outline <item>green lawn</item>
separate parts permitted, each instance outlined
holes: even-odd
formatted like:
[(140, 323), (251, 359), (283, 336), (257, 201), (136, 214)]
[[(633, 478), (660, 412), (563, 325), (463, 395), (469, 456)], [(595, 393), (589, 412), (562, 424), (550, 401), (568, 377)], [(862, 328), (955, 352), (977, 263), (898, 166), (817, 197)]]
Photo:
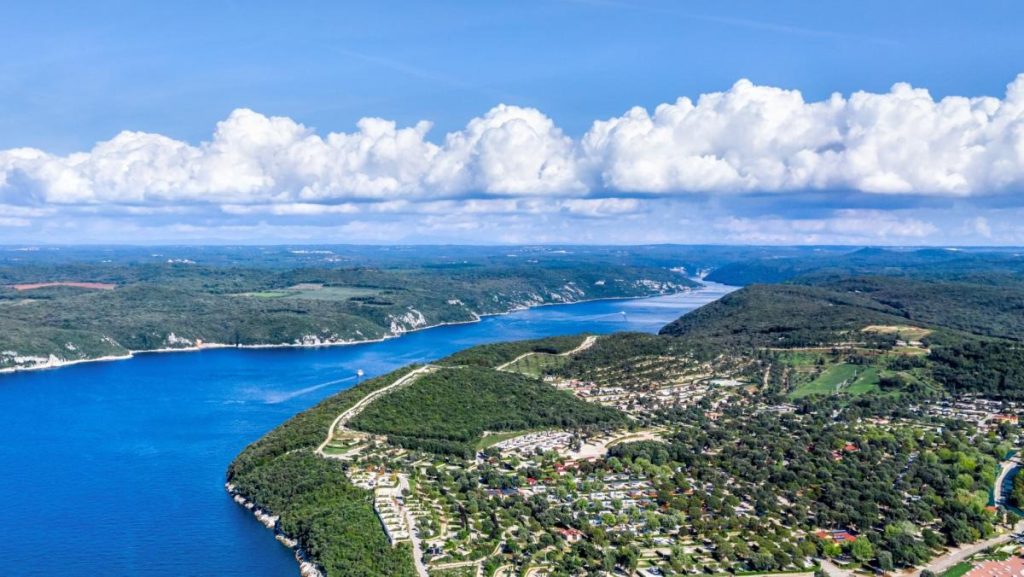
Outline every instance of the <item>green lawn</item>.
[(940, 577), (960, 577), (967, 573), (973, 567), (972, 563), (965, 562), (961, 562), (941, 574)]
[(780, 358), (788, 365), (795, 367), (811, 367), (815, 365), (819, 359), (823, 358), (824, 354), (814, 351), (788, 351), (779, 354)]
[(461, 567), (447, 569), (438, 569), (429, 571), (429, 575), (432, 577), (476, 577), (476, 565), (471, 566)]
[(859, 373), (855, 381), (843, 390), (852, 395), (860, 395), (879, 390), (879, 374), (877, 369), (873, 367), (864, 367)]
[(859, 395), (878, 390), (879, 376), (876, 368), (844, 363), (829, 367), (814, 380), (797, 386), (790, 396), (794, 399), (816, 394), (821, 395), (829, 395), (842, 392), (854, 395)]
[(542, 377), (547, 371), (564, 366), (570, 360), (568, 356), (556, 355), (544, 353), (533, 353), (522, 358), (507, 367), (506, 370), (523, 374), (534, 377)]
[(500, 442), (532, 432), (531, 430), (520, 430), (518, 431), (513, 431), (490, 433), (480, 439), (476, 447), (478, 450), (482, 450), (492, 446)]
[(304, 286), (293, 288), (278, 289), (244, 293), (239, 295), (263, 299), (279, 299), (283, 298), (296, 299), (341, 301), (356, 297), (366, 297), (379, 295), (381, 291), (377, 289), (358, 287), (323, 287), (319, 288)]
[(346, 300), (356, 297), (364, 297), (380, 295), (381, 291), (377, 289), (358, 287), (324, 287), (319, 289), (307, 290), (288, 290), (289, 298), (320, 300)]

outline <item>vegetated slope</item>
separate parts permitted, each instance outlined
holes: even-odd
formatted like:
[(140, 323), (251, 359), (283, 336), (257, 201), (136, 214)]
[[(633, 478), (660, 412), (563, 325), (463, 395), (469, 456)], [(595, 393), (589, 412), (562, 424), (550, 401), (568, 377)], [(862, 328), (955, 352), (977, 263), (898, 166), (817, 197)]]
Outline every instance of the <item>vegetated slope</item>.
[[(371, 340), (442, 323), (471, 321), (483, 314), (501, 313), (527, 306), (614, 297), (645, 296), (673, 292), (697, 285), (682, 275), (666, 269), (594, 263), (557, 262), (467, 266), (452, 268), (425, 265), (415, 269), (283, 269), (200, 266), (195, 264), (123, 265), (78, 263), (55, 265), (0, 266), (0, 367), (30, 367), (48, 362), (86, 359), (135, 350), (189, 347), (201, 342), (235, 345), (274, 344), (315, 344)], [(117, 288), (102, 291), (62, 286), (17, 291), (15, 284), (67, 280), (112, 283)]]
[(752, 285), (690, 312), (661, 329), (660, 334), (687, 338), (695, 343), (720, 348), (745, 349), (765, 347), (800, 347), (832, 344), (843, 341), (843, 332), (875, 324), (912, 324), (899, 310), (856, 293), (845, 293), (824, 288), (798, 285)]
[(1024, 347), (1018, 343), (978, 340), (965, 340), (941, 346), (933, 346), (929, 358), (934, 364), (933, 372), (936, 380), (945, 386), (947, 390), (954, 394), (963, 393), (978, 393), (990, 397), (1020, 400), (1024, 398)]
[(573, 350), (583, 342), (585, 335), (568, 335), (551, 337), (540, 339), (487, 344), (473, 347), (458, 352), (442, 360), (437, 364), (450, 366), (467, 365), (494, 368), (511, 361), (524, 354), (532, 352), (536, 353), (559, 354)]
[(487, 430), (519, 430), (550, 426), (571, 428), (625, 423), (625, 417), (618, 411), (580, 400), (568, 392), (558, 390), (540, 380), (519, 374), (477, 367), (452, 367), (423, 376), (407, 387), (384, 396), (370, 405), (349, 423), (352, 428), (378, 434), (388, 435), (391, 442), (402, 446), (435, 452), (469, 456), (473, 454), (473, 444)]
[(944, 281), (872, 276), (852, 278), (823, 280), (817, 284), (832, 291), (857, 294), (870, 299), (882, 306), (898, 310), (900, 315), (913, 322), (963, 331), (978, 335), (998, 337), (1016, 340), (1024, 339), (1024, 280), (1005, 278), (989, 278), (986, 283), (976, 279), (969, 281)]
[(952, 280), (981, 275), (999, 277), (1024, 277), (1024, 259), (1017, 252), (984, 250), (971, 251), (938, 249), (925, 249), (909, 251), (873, 248), (866, 248), (842, 254), (827, 253), (772, 256), (729, 262), (711, 272), (706, 278), (710, 281), (739, 286), (761, 283), (779, 283), (807, 277), (835, 276), (846, 277), (865, 275), (902, 276)]
[[(415, 576), (409, 546), (391, 547), (373, 510), (371, 493), (353, 486), (345, 475), (342, 462), (316, 457), (312, 451), (324, 440), (334, 419), (368, 394), (395, 381), (416, 367), (408, 367), (368, 381), (331, 397), (292, 418), (246, 448), (229, 466), (227, 478), (234, 492), (273, 515), (280, 515), (280, 529), (299, 544), (331, 577)], [(546, 426), (585, 427), (625, 423), (625, 417), (617, 411), (584, 402), (541, 381), (518, 374), (477, 367), (447, 367), (434, 374), (425, 375), (406, 388), (381, 397), (368, 406), (349, 426), (386, 434), (393, 442), (442, 453), (472, 454), (473, 442), (485, 430), (518, 429)], [(582, 336), (528, 341), (513, 348), (566, 351), (578, 345)]]
[(826, 280), (820, 287), (800, 284), (749, 286), (681, 317), (661, 330), (662, 335), (682, 337), (691, 348), (709, 353), (751, 354), (754, 350), (772, 348), (826, 347), (850, 343), (890, 349), (897, 339), (893, 334), (862, 332), (871, 325), (927, 327), (935, 331), (924, 339), (928, 347), (926, 368), (931, 378), (951, 393), (980, 393), (993, 397), (1024, 399), (1024, 305), (1024, 285), (1012, 280), (989, 284), (875, 276)]
[(998, 283), (988, 283), (872, 276), (864, 277), (822, 279), (818, 284), (752, 285), (685, 315), (662, 329), (662, 334), (707, 337), (720, 340), (733, 335), (731, 342), (765, 346), (778, 342), (782, 346), (802, 346), (827, 342), (837, 331), (862, 328), (869, 324), (897, 323), (951, 329), (978, 335), (1020, 340), (1024, 335), (1024, 282), (1006, 279)]
[(322, 566), (328, 576), (351, 577), (377, 577), (381, 575), (408, 577), (415, 575), (410, 548), (406, 544), (392, 549), (373, 509), (371, 492), (352, 486), (344, 473), (341, 463), (313, 456), (313, 451), (326, 436), (333, 420), (342, 412), (372, 391), (390, 384), (413, 368), (409, 367), (372, 379), (327, 399), (316, 406), (292, 418), (246, 448), (230, 465), (227, 477), (235, 492), (271, 514), (279, 516), (281, 530), (299, 543), (315, 562)]

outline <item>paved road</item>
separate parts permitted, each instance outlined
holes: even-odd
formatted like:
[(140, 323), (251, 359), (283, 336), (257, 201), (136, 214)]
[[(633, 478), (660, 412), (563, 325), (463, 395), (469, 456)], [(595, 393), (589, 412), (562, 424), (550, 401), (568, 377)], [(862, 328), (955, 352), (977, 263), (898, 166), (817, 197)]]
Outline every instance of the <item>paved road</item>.
[(1021, 463), (1015, 455), (1014, 457), (1002, 463), (1001, 469), (994, 486), (993, 497), (995, 504), (1000, 505), (1005, 505), (1003, 490), (1006, 480), (1006, 479), (1010, 472)]
[[(402, 507), (406, 522), (409, 529), (411, 543), (412, 543), (414, 566), (419, 577), (429, 577), (428, 569), (422, 561), (423, 555), (422, 541), (418, 534), (415, 517), (404, 503)], [(399, 494), (405, 494), (410, 490), (410, 486), (408, 476), (404, 474), (399, 474)]]
[(1011, 539), (1011, 535), (1024, 529), (1024, 521), (1014, 527), (1013, 531), (972, 544), (959, 547), (951, 550), (945, 554), (934, 559), (925, 566), (905, 575), (913, 577), (918, 577), (923, 570), (927, 569), (938, 575), (978, 553), (990, 547), (1007, 542)]
[(368, 394), (354, 405), (342, 413), (332, 422), (325, 440), (318, 447), (315, 452), (319, 456), (326, 457), (323, 450), (333, 439), (338, 427), (343, 426), (379, 397), (390, 392), (395, 389), (410, 383), (423, 373), (437, 369), (432, 365), (425, 365), (412, 371), (389, 385)]
[[(1010, 532), (976, 543), (955, 548), (940, 556), (935, 558), (922, 568), (916, 568), (912, 571), (897, 573), (902, 577), (919, 577), (923, 570), (929, 570), (938, 575), (944, 572), (974, 555), (989, 548), (1009, 541), (1012, 533), (1018, 532), (1024, 529), (1024, 520)], [(849, 570), (843, 569), (828, 560), (821, 560), (821, 568), (830, 577), (854, 577), (854, 573)]]
[(853, 577), (854, 573), (851, 571), (840, 567), (829, 560), (822, 558), (821, 563), (822, 570), (830, 577)]

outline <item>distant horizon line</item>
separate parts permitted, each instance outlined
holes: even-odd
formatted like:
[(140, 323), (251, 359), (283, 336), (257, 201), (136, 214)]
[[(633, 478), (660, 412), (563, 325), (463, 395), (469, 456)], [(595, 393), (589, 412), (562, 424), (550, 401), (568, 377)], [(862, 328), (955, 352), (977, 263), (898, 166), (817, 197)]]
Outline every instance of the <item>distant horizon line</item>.
[(174, 242), (130, 243), (97, 242), (93, 243), (26, 243), (22, 244), (0, 243), (0, 250), (26, 251), (67, 248), (139, 248), (162, 247), (233, 248), (344, 247), (389, 247), (405, 248), (428, 247), (501, 248), (545, 248), (562, 247), (605, 248), (646, 247), (727, 247), (788, 248), (846, 248), (900, 250), (914, 250), (931, 249), (955, 251), (987, 249), (1000, 251), (1018, 249), (1024, 250), (1024, 245), (972, 245), (942, 244), (873, 244), (861, 243), (839, 244), (733, 243), (687, 243), (683, 242), (639, 243), (499, 243), (487, 244), (450, 242), (376, 243), (312, 243), (306, 242), (284, 243), (264, 243)]

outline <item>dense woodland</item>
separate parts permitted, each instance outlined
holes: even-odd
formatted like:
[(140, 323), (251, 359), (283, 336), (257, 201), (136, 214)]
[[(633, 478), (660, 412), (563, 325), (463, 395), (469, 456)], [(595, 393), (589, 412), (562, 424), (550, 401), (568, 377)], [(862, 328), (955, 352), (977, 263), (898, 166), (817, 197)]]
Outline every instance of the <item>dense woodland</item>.
[[(683, 274), (661, 267), (618, 264), (615, 255), (591, 256), (574, 260), (563, 255), (547, 256), (543, 252), (532, 259), (477, 257), (477, 261), (426, 260), (417, 266), (380, 259), (394, 266), (339, 266), (347, 261), (310, 267), (304, 258), (291, 267), (283, 266), (280, 257), (264, 262), (257, 259), (245, 264), (206, 264), (198, 262), (47, 262), (39, 259), (0, 266), (0, 368), (18, 365), (17, 356), (74, 360), (125, 354), (129, 351), (191, 346), (200, 341), (227, 345), (306, 344), (377, 339), (413, 329), (445, 323), (473, 321), (483, 314), (503, 313), (524, 306), (615, 297), (640, 296), (674, 292), (696, 285)], [(83, 282), (112, 284), (112, 290), (60, 286), (15, 290), (17, 285), (54, 282)]]
[(472, 458), (476, 441), (487, 431), (511, 431), (550, 427), (574, 429), (621, 426), (626, 423), (625, 417), (617, 411), (580, 400), (568, 392), (557, 390), (542, 381), (519, 374), (474, 367), (445, 368), (419, 378), (412, 384), (373, 403), (351, 422), (351, 428), (388, 436), (391, 441), (405, 447)]
[[(637, 566), (639, 536), (609, 532), (604, 526), (625, 521), (701, 542), (719, 566), (746, 571), (792, 570), (810, 558), (843, 555), (884, 570), (921, 564), (943, 548), (984, 538), (1008, 518), (985, 508), (998, 463), (1014, 445), (1020, 431), (1008, 425), (981, 437), (964, 423), (921, 416), (920, 404), (970, 393), (1009, 399), (1024, 399), (1024, 318), (1018, 277), (967, 273), (963, 264), (943, 263), (934, 279), (901, 270), (894, 276), (839, 277), (834, 271), (815, 271), (785, 285), (751, 285), (679, 319), (656, 335), (624, 334), (601, 337), (595, 345), (544, 371), (559, 378), (630, 378), (643, 364), (645, 380), (655, 359), (658, 367), (735, 359), (736, 375), (764, 386), (737, 392), (732, 402), (713, 409), (707, 402), (644, 413), (644, 423), (660, 423), (674, 431), (665, 442), (633, 442), (614, 445), (606, 459), (581, 464), (575, 480), (624, 473), (649, 480), (656, 487), (656, 507), (645, 511), (623, 512), (596, 524), (586, 520), (587, 503), (491, 497), (488, 491), (520, 486), (545, 472), (502, 470), (485, 463), (477, 470), (442, 467), (429, 473), (456, 491), (445, 497), (480, 514), (493, 532), (499, 519), (514, 520), (536, 530), (505, 548), (505, 559), (523, 560), (561, 542), (556, 528), (573, 527), (586, 537), (552, 559), (552, 575), (576, 575)], [(375, 401), (349, 425), (353, 428), (385, 435), (391, 444), (442, 457), (449, 465), (469, 456), (483, 431), (520, 430), (551, 426), (571, 429), (627, 426), (622, 414), (558, 391), (536, 378), (493, 369), (527, 352), (562, 353), (579, 346), (581, 336), (479, 346), (438, 362), (443, 368)], [(298, 539), (330, 575), (408, 574), (408, 550), (381, 548), (379, 524), (373, 530), (369, 494), (351, 487), (338, 464), (311, 457), (311, 449), (325, 437), (331, 419), (369, 391), (393, 381), (400, 373), (362, 383), (289, 421), (243, 452), (229, 470), (229, 479), (242, 494), (281, 517), (281, 529)], [(853, 393), (793, 397), (796, 359), (815, 376), (831, 365), (877, 370), (877, 383)], [(676, 572), (701, 570), (695, 556), (673, 547), (670, 564)], [(812, 536), (819, 529), (846, 529), (858, 537), (843, 546)], [(863, 330), (874, 325), (902, 327), (924, 341), (909, 346), (899, 334)], [(1016, 482), (1014, 499), (1024, 499), (1024, 482)], [(856, 257), (871, 260), (893, 258), (869, 252)], [(574, 480), (558, 491), (567, 495), (578, 489)], [(927, 253), (914, 258), (946, 259), (948, 255)]]
[(762, 283), (776, 284), (797, 281), (819, 282), (823, 279), (848, 278), (858, 276), (875, 276), (917, 278), (931, 280), (971, 280), (1024, 278), (1024, 260), (1017, 249), (959, 249), (955, 250), (934, 248), (911, 250), (866, 248), (837, 254), (834, 250), (820, 249), (807, 253), (786, 255), (782, 253), (748, 259), (733, 260), (718, 267), (707, 276), (707, 280), (738, 286)]
[(448, 366), (458, 366), (462, 365), (494, 368), (513, 360), (521, 355), (532, 352), (540, 353), (559, 354), (572, 350), (583, 342), (584, 337), (579, 335), (559, 336), (535, 340), (488, 344), (472, 347), (456, 353), (442, 360), (438, 364)]
[(410, 551), (406, 548), (391, 549), (372, 507), (372, 493), (351, 485), (339, 462), (314, 457), (312, 451), (325, 437), (333, 418), (373, 390), (388, 385), (411, 369), (401, 370), (370, 380), (327, 399), (316, 406), (294, 417), (245, 449), (230, 465), (227, 476), (235, 491), (271, 514), (280, 516), (280, 529), (292, 538), (332, 575), (371, 577), (382, 575), (408, 576), (415, 575)]

